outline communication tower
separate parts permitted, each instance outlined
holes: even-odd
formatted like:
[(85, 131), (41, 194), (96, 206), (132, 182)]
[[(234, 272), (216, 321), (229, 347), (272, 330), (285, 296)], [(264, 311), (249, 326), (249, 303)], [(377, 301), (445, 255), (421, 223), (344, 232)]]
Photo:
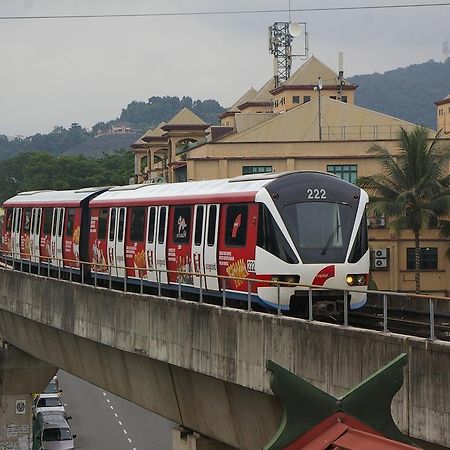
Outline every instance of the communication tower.
[[(274, 57), (274, 80), (275, 88), (279, 87), (284, 82), (289, 78), (291, 71), (293, 57), (307, 58), (308, 52), (308, 40), (306, 28), (306, 23), (290, 22), (276, 22), (271, 26), (269, 28), (269, 51)], [(300, 54), (292, 54), (292, 43), (294, 38), (301, 36), (304, 35), (305, 42), (304, 49)]]
[(447, 40), (443, 42), (443, 49), (444, 61), (445, 63), (448, 59), (450, 55), (449, 46), (449, 41)]

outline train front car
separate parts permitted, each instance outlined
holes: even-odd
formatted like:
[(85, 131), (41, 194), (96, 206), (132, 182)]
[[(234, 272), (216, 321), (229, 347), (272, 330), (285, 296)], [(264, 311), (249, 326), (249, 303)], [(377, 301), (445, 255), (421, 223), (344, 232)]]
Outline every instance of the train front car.
[[(348, 294), (349, 308), (355, 309), (365, 305), (370, 263), (365, 208), (368, 201), (368, 194), (356, 186), (328, 173), (320, 172), (295, 172), (280, 176), (267, 184), (256, 196), (256, 201), (262, 203), (260, 210), (257, 251), (255, 260), (257, 277), (283, 282), (298, 283), (302, 285), (313, 285), (319, 289), (313, 289), (313, 310), (316, 315), (337, 316), (343, 311), (344, 289), (357, 290)], [(260, 286), (258, 290), (258, 296), (267, 306), (277, 308), (279, 302), (281, 309), (290, 311), (294, 314), (307, 315), (309, 306), (309, 291), (307, 287), (274, 287)]]

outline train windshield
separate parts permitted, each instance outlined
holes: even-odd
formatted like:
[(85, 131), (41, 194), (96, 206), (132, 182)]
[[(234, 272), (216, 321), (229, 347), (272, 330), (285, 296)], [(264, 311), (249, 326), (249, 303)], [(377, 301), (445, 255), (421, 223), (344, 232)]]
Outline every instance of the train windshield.
[(355, 213), (350, 205), (346, 203), (340, 203), (317, 201), (288, 204), (283, 207), (283, 214), (287, 227), (304, 263), (343, 263), (345, 259), (353, 226)]

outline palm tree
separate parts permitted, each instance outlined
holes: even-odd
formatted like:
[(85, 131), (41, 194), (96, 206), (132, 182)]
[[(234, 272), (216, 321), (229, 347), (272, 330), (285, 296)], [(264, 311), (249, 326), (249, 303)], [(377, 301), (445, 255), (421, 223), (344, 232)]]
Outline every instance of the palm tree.
[(445, 215), (449, 212), (450, 186), (450, 176), (448, 172), (448, 166), (450, 159), (450, 147), (445, 147), (438, 145), (439, 133), (431, 140), (428, 129), (419, 126), (409, 131), (402, 127), (398, 130), (398, 138), (400, 149), (399, 154), (395, 156), (390, 154), (388, 150), (375, 143), (368, 151), (375, 154), (379, 160), (382, 172), (371, 176), (362, 177), (357, 181), (360, 186), (367, 189), (371, 197), (369, 207), (377, 216), (383, 215), (391, 219), (391, 224), (399, 234), (402, 229), (410, 229), (414, 232), (415, 250), (415, 281), (416, 293), (420, 293), (420, 233), (422, 228), (432, 220)]

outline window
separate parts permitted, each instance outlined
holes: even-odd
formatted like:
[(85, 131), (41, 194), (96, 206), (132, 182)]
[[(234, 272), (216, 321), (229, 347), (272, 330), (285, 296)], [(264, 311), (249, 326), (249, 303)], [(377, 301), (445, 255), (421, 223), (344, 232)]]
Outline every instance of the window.
[(99, 209), (98, 222), (98, 238), (99, 240), (106, 239), (107, 231), (107, 225), (108, 209), (101, 209), (100, 211)]
[(248, 215), (248, 206), (244, 204), (240, 204), (236, 205), (229, 205), (227, 208), (226, 218), (225, 241), (227, 246), (245, 246), (246, 242), (247, 221)]
[(173, 241), (176, 243), (182, 243), (187, 244), (190, 240), (191, 218), (191, 206), (183, 206), (181, 207), (175, 207), (174, 213), (173, 234)]
[(297, 104), (301, 103), (300, 102), (300, 97), (298, 96), (293, 96), (292, 99), (292, 103)]
[[(438, 249), (431, 247), (427, 247), (425, 248), (420, 248), (420, 270), (437, 270), (438, 266)], [(407, 248), (407, 270), (415, 270), (415, 248)]]
[(264, 204), (261, 204), (259, 210), (258, 230), (257, 245), (284, 261), (290, 264), (296, 264), (298, 261), (295, 255), (275, 221), (270, 212)]
[(58, 236), (60, 237), (62, 236), (63, 224), (64, 211), (66, 211), (62, 208), (59, 209), (59, 214), (58, 231)]
[(25, 217), (24, 215), (23, 230), (24, 232), (29, 233), (31, 224), (31, 208), (26, 208), (24, 209)]
[(148, 234), (147, 238), (148, 242), (148, 243), (152, 244), (154, 241), (155, 228), (156, 208), (151, 206), (149, 214)]
[(135, 242), (142, 242), (144, 239), (144, 232), (145, 212), (145, 207), (135, 207), (131, 209), (130, 241)]
[(6, 209), (6, 231), (9, 232), (11, 231), (11, 227), (12, 219), (11, 209)]
[(167, 208), (163, 207), (160, 211), (159, 221), (158, 234), (158, 243), (160, 244), (164, 244), (165, 238), (166, 217), (167, 212)]
[(208, 227), (207, 244), (209, 246), (213, 246), (215, 242), (216, 227), (217, 211), (217, 207), (216, 205), (212, 205), (210, 206), (209, 215)]
[(342, 179), (351, 183), (355, 184), (357, 179), (357, 165), (327, 165), (327, 172), (331, 173), (336, 175)]
[(43, 234), (47, 235), (51, 235), (52, 221), (53, 209), (51, 208), (44, 208), (44, 217)]
[(330, 96), (331, 99), (336, 100), (337, 97), (335, 96)]
[(364, 213), (360, 224), (358, 230), (353, 247), (350, 254), (349, 259), (349, 263), (356, 263), (364, 256), (368, 249), (368, 243), (367, 222), (367, 218), (366, 213)]
[(22, 208), (18, 208), (16, 211), (16, 222), (15, 231), (16, 233), (20, 233), (20, 230), (22, 218)]
[(109, 237), (109, 241), (114, 241), (115, 232), (116, 214), (116, 208), (112, 208), (111, 210), (110, 219)]
[(242, 173), (243, 175), (254, 174), (267, 173), (271, 173), (273, 169), (272, 170), (272, 166), (243, 166), (242, 169)]
[(194, 239), (194, 243), (196, 246), (200, 246), (202, 242), (203, 227), (204, 207), (203, 205), (199, 205), (198, 207), (197, 205), (196, 216), (195, 235)]
[(41, 218), (42, 210), (43, 209), (39, 208), (37, 210), (36, 218), (37, 216), (35, 223), (35, 235), (39, 235), (40, 233)]
[(125, 208), (120, 208), (119, 210), (118, 229), (118, 236), (117, 238), (118, 242), (122, 242), (123, 240), (124, 235), (125, 215)]
[(342, 102), (347, 103), (348, 101), (348, 97), (346, 96), (342, 96), (341, 99)]
[(74, 208), (70, 208), (69, 210), (68, 208), (68, 213), (66, 227), (66, 237), (71, 237), (73, 236), (73, 232), (75, 216), (75, 210)]
[(309, 96), (303, 96), (303, 103), (306, 103), (310, 101), (311, 99), (311, 97)]

